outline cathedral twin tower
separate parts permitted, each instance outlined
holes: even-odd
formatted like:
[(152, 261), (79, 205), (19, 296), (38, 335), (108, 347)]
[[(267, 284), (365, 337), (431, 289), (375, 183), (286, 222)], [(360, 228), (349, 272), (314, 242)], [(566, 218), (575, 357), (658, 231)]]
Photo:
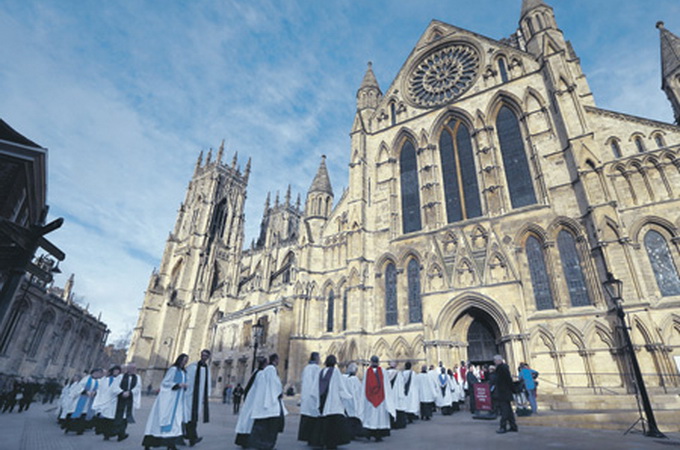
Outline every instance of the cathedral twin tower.
[[(488, 362), (496, 352), (504, 355), (512, 367), (525, 360), (541, 373), (545, 394), (601, 387), (625, 394), (631, 387), (615, 315), (600, 286), (609, 271), (624, 282), (624, 298), (641, 364), (652, 387), (679, 385), (673, 357), (680, 357), (680, 212), (680, 126), (597, 108), (576, 53), (557, 26), (552, 8), (541, 0), (523, 0), (518, 31), (500, 41), (432, 20), (387, 91), (383, 93), (369, 64), (357, 94), (357, 109), (351, 132), (348, 190), (335, 200), (324, 157), (302, 207), (300, 199), (267, 200), (257, 241), (244, 250), (244, 205), (251, 161), (241, 172), (235, 156), (231, 164), (222, 162), (223, 146), (215, 158), (199, 159), (174, 229), (168, 237), (160, 268), (152, 275), (128, 356), (145, 369), (145, 384), (157, 385), (164, 370), (180, 352), (197, 355), (201, 348), (212, 348), (216, 393), (226, 384), (246, 380), (252, 363), (254, 338), (260, 354), (279, 352), (283, 383), (296, 384), (310, 350), (336, 354), (340, 362), (364, 362), (371, 356), (418, 363)], [(663, 87), (680, 122), (680, 39), (660, 24)]]

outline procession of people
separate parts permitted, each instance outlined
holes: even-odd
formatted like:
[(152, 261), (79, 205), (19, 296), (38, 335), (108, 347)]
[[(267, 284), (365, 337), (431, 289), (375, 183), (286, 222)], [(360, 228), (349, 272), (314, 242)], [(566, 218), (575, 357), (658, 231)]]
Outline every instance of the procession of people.
[[(322, 365), (319, 352), (312, 352), (301, 375), (299, 405), (300, 416), (297, 439), (316, 449), (335, 449), (356, 440), (381, 441), (390, 437), (395, 430), (402, 430), (421, 421), (429, 421), (438, 413), (445, 417), (466, 408), (476, 418), (494, 419), (500, 415), (499, 433), (519, 431), (511, 404), (519, 394), (528, 397), (532, 414), (537, 412), (536, 400), (537, 372), (523, 362), (518, 369), (518, 381), (514, 381), (508, 366), (500, 355), (495, 356), (492, 363), (481, 365), (463, 362), (447, 368), (442, 361), (437, 365), (422, 365), (417, 373), (410, 361), (382, 363), (377, 355), (371, 355), (361, 375), (355, 362), (343, 364), (332, 354), (326, 356)], [(100, 367), (83, 376), (73, 376), (63, 388), (59, 402), (59, 422), (65, 433), (73, 432), (80, 435), (91, 429), (105, 440), (125, 441), (128, 437), (127, 425), (135, 422), (135, 410), (140, 409), (142, 381), (134, 364), (111, 367), (106, 374)], [(210, 351), (204, 348), (198, 361), (189, 364), (189, 355), (181, 353), (166, 372), (147, 418), (142, 445), (146, 450), (156, 447), (174, 449), (183, 445), (195, 446), (204, 439), (199, 435), (199, 424), (210, 421), (209, 400), (211, 394)], [(267, 450), (275, 448), (278, 436), (284, 429), (287, 410), (283, 400), (284, 390), (278, 373), (279, 357), (274, 353), (267, 358), (259, 357), (244, 389), (239, 382), (229, 392), (234, 414), (238, 414), (234, 443), (240, 447)]]

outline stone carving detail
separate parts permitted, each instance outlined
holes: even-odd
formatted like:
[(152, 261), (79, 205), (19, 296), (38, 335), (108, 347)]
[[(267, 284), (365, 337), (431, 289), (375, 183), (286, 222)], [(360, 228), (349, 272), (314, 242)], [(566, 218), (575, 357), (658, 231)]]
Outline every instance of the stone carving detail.
[(476, 49), (468, 44), (456, 43), (435, 50), (423, 57), (414, 68), (408, 80), (408, 91), (412, 101), (421, 106), (430, 107), (442, 105), (454, 100), (468, 90), (479, 72), (480, 58)]

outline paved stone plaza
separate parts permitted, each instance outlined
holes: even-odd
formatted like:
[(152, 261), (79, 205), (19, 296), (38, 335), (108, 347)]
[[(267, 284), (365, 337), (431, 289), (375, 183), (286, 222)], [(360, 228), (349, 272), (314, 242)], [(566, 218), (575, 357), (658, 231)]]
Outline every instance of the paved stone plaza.
[[(436, 415), (432, 422), (415, 424), (404, 430), (396, 431), (382, 443), (358, 441), (341, 448), (348, 449), (368, 448), (413, 449), (420, 448), (424, 450), (432, 448), (445, 449), (458, 448), (511, 450), (516, 449), (566, 448), (575, 449), (647, 449), (680, 447), (680, 433), (668, 433), (669, 440), (647, 438), (639, 434), (622, 435), (622, 431), (600, 430), (529, 426), (523, 425), (522, 418), (518, 418), (520, 433), (495, 434), (498, 422), (472, 420), (467, 412), (460, 412), (448, 417)], [(33, 404), (29, 412), (0, 415), (0, 450), (51, 450), (140, 449), (144, 426), (153, 399), (144, 397), (142, 409), (138, 413), (138, 423), (129, 427), (130, 438), (120, 444), (114, 440), (106, 442), (92, 432), (79, 436), (72, 434), (64, 435), (55, 421), (55, 406)], [(212, 423), (198, 427), (205, 440), (194, 447), (198, 450), (236, 450), (240, 448), (233, 444), (234, 436), (235, 416), (231, 414), (231, 406), (215, 402), (211, 406)], [(278, 439), (277, 449), (304, 449), (308, 447), (296, 441), (296, 436), (299, 416), (296, 412), (287, 416), (285, 432)]]

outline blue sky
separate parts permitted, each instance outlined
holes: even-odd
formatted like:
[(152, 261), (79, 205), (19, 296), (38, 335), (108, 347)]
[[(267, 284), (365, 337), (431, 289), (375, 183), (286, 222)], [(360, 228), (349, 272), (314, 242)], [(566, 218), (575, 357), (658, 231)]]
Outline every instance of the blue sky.
[[(52, 217), (64, 217), (67, 223), (49, 238), (68, 254), (56, 283), (62, 285), (70, 273), (76, 273), (76, 294), (110, 326), (114, 339), (134, 327), (150, 273), (157, 266), (200, 150), (216, 149), (224, 138), (227, 161), (236, 150), (243, 166), (249, 156), (253, 161), (246, 208), (246, 242), (255, 237), (267, 191), (284, 193), (288, 184), (304, 197), (324, 153), (337, 198), (346, 184), (350, 129), (355, 109), (355, 94), (370, 59), (382, 88), (386, 90), (430, 20), (437, 19), (499, 40), (516, 31), (521, 0), (487, 0), (478, 2), (421, 0), (343, 1), (294, 0), (192, 1), (60, 1), (0, 0), (0, 116), (18, 131), (49, 149), (48, 196)], [(680, 35), (680, 3), (676, 0), (548, 0), (555, 10), (558, 24), (576, 49), (599, 107), (670, 122), (673, 113), (660, 87), (659, 42), (655, 21), (664, 20), (668, 29)]]

